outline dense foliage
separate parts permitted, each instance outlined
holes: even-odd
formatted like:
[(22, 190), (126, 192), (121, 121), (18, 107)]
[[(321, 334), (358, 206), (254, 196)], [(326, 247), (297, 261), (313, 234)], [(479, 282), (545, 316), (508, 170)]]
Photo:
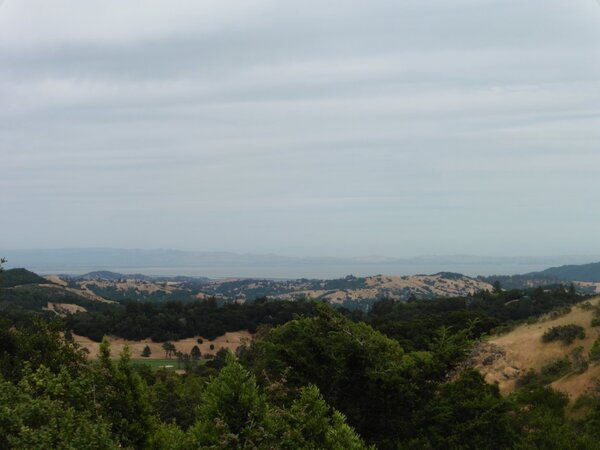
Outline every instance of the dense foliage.
[[(242, 304), (232, 303), (219, 304), (215, 299), (201, 300), (190, 302), (167, 302), (159, 304), (144, 302), (132, 302), (86, 313), (73, 314), (67, 318), (67, 326), (76, 333), (100, 342), (103, 335), (115, 335), (129, 339), (141, 339), (150, 338), (156, 341), (164, 341), (191, 337), (199, 335), (211, 339), (226, 332), (244, 329), (255, 332), (259, 325), (279, 325), (287, 322), (297, 315), (313, 316), (318, 302), (306, 300), (290, 301), (262, 299)], [(528, 291), (511, 290), (494, 293), (482, 292), (473, 296), (430, 300), (397, 301), (384, 299), (374, 304), (369, 312), (341, 310), (354, 320), (367, 323), (400, 343), (405, 350), (425, 350), (440, 328), (449, 327), (456, 332), (467, 329), (477, 337), (494, 329), (582, 301), (583, 297), (560, 286), (549, 290), (539, 288)]]
[(9, 288), (0, 288), (0, 312), (4, 318), (8, 319), (15, 324), (25, 324), (30, 323), (35, 317), (43, 317), (50, 318), (56, 315), (47, 309), (48, 303), (63, 303), (77, 305), (82, 307), (92, 312), (96, 311), (109, 310), (115, 308), (110, 304), (91, 300), (61, 288), (52, 286), (42, 286), (35, 284), (27, 284)]
[(585, 331), (583, 327), (573, 324), (566, 325), (556, 326), (552, 327), (545, 332), (542, 337), (543, 342), (550, 342), (558, 340), (567, 345), (568, 345), (575, 341), (575, 339), (585, 339)]
[(150, 303), (130, 302), (123, 306), (118, 306), (102, 311), (75, 314), (66, 318), (67, 326), (77, 334), (86, 336), (99, 342), (104, 335), (114, 335), (133, 340), (150, 338), (156, 341), (165, 341), (186, 338), (200, 335), (210, 340), (227, 332), (245, 329), (255, 333), (259, 325), (280, 325), (290, 320), (297, 314), (311, 315), (315, 305), (308, 301), (274, 301), (262, 299), (246, 304), (229, 303), (219, 306), (214, 298), (207, 300), (198, 300), (190, 303), (168, 302), (157, 305)]
[[(307, 385), (297, 389), (286, 404), (277, 404), (270, 401), (265, 390), (258, 386), (253, 375), (241, 366), (231, 354), (226, 354), (224, 367), (220, 372), (207, 375), (140, 372), (132, 363), (126, 347), (115, 362), (112, 358), (108, 341), (103, 341), (98, 360), (88, 363), (75, 345), (61, 337), (55, 325), (37, 321), (25, 330), (1, 325), (2, 337), (9, 343), (0, 349), (0, 432), (0, 448), (83, 448), (106, 449), (126, 448), (189, 449), (282, 448), (366, 449), (366, 445), (340, 412), (330, 407), (315, 386)], [(41, 344), (47, 345), (48, 352), (41, 351)], [(37, 357), (28, 361), (28, 356), (37, 353)]]
[(560, 286), (550, 289), (539, 288), (523, 291), (519, 290), (499, 291), (495, 293), (480, 292), (472, 296), (451, 298), (441, 298), (433, 300), (416, 300), (405, 302), (382, 300), (376, 303), (368, 314), (357, 312), (352, 313), (353, 319), (367, 322), (378, 330), (398, 341), (405, 350), (425, 350), (440, 328), (449, 327), (455, 332), (469, 329), (475, 338), (496, 330), (507, 329), (530, 318), (568, 307), (582, 301), (586, 297)]
[(21, 285), (30, 284), (49, 284), (50, 282), (44, 278), (32, 272), (25, 269), (21, 269), (17, 268), (4, 271), (0, 280), (0, 288), (7, 288)]

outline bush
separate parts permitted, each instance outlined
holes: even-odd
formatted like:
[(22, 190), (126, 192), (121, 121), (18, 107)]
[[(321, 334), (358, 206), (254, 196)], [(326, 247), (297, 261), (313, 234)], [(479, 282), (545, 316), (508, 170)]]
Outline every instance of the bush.
[(551, 362), (542, 367), (540, 371), (540, 381), (544, 384), (548, 384), (552, 382), (561, 378), (569, 373), (572, 369), (572, 362), (566, 357)]
[(577, 346), (571, 353), (571, 357), (573, 365), (573, 370), (578, 374), (584, 373), (589, 368), (589, 363), (587, 359), (583, 353), (583, 346)]
[(589, 355), (589, 359), (592, 361), (596, 362), (600, 361), (600, 338), (597, 338), (593, 344), (590, 351)]
[(570, 306), (559, 306), (548, 313), (547, 316), (548, 319), (552, 320), (565, 315), (569, 314), (572, 310)]
[(518, 388), (523, 388), (528, 386), (543, 385), (549, 384), (556, 380), (557, 380), (570, 373), (573, 369), (573, 364), (567, 356), (563, 358), (557, 359), (545, 365), (541, 368), (539, 373), (532, 369), (528, 370), (526, 373), (516, 380), (516, 384)]
[(556, 340), (560, 340), (566, 345), (573, 343), (575, 339), (585, 339), (585, 331), (583, 327), (574, 324), (570, 324), (566, 325), (552, 327), (546, 331), (542, 337), (542, 342), (551, 342)]
[(595, 308), (588, 300), (577, 305), (575, 305), (585, 311), (591, 310)]

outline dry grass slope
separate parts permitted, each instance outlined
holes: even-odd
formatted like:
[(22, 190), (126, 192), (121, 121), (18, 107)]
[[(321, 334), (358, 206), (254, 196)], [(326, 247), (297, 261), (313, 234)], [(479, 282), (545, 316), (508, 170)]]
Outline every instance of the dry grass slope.
[[(252, 334), (247, 331), (243, 330), (242, 331), (230, 332), (218, 337), (211, 341), (204, 339), (202, 344), (198, 344), (197, 340), (201, 336), (180, 340), (172, 341), (178, 351), (186, 353), (190, 353), (193, 346), (198, 345), (202, 354), (215, 354), (222, 348), (227, 348), (234, 352), (242, 343), (251, 341)], [(165, 359), (165, 353), (162, 347), (163, 342), (154, 342), (149, 339), (138, 341), (130, 341), (115, 337), (109, 337), (112, 355), (116, 357), (127, 343), (131, 352), (133, 358), (140, 358), (142, 351), (147, 344), (150, 348), (152, 353), (149, 359)], [(99, 350), (99, 343), (95, 342), (84, 336), (74, 335), (74, 339), (79, 345), (88, 350), (90, 358), (96, 358)], [(213, 350), (209, 347), (213, 345)]]
[[(499, 336), (493, 336), (486, 342), (481, 344), (472, 356), (471, 363), (480, 370), (489, 383), (498, 383), (501, 393), (508, 394), (516, 388), (516, 380), (530, 369), (538, 371), (545, 365), (557, 359), (567, 356), (578, 346), (583, 346), (583, 354), (587, 356), (595, 339), (600, 336), (600, 328), (591, 328), (591, 322), (595, 311), (578, 306), (574, 306), (568, 314), (555, 318), (542, 318), (537, 323), (519, 326), (507, 334)], [(600, 380), (600, 364), (592, 364), (585, 373), (579, 374), (572, 373), (552, 383), (552, 387), (567, 394), (573, 399), (595, 386), (596, 382)], [(570, 324), (579, 325), (585, 329), (586, 335), (584, 340), (576, 339), (571, 345), (565, 345), (559, 341), (546, 343), (542, 342), (542, 335), (551, 327)], [(596, 307), (600, 303), (600, 298), (595, 298), (589, 302)]]

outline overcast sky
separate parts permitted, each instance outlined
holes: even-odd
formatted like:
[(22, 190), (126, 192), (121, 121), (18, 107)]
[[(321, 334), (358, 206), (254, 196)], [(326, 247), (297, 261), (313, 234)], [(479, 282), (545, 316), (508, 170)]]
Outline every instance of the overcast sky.
[(600, 4), (595, 0), (477, 0), (309, 1), (6, 0), (0, 4), (0, 248), (107, 247), (177, 249), (334, 256), (367, 255), (409, 256), (431, 254), (535, 255), (600, 253)]

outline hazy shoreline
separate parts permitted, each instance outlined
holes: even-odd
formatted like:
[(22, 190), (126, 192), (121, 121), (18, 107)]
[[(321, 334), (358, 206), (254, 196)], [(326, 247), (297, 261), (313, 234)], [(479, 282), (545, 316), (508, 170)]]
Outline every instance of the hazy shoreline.
[(357, 265), (329, 266), (316, 266), (312, 267), (300, 266), (255, 266), (209, 267), (205, 266), (187, 267), (126, 267), (104, 266), (77, 266), (55, 267), (31, 266), (26, 268), (35, 272), (46, 275), (59, 274), (78, 275), (98, 270), (106, 270), (126, 274), (140, 273), (151, 276), (191, 276), (215, 278), (258, 278), (291, 279), (302, 278), (325, 279), (341, 278), (348, 275), (361, 276), (372, 276), (380, 274), (389, 275), (399, 275), (432, 274), (440, 272), (455, 272), (470, 276), (508, 275), (531, 272), (546, 269), (548, 265), (542, 264), (480, 265), (453, 265), (437, 264), (415, 265), (384, 265), (363, 266)]

